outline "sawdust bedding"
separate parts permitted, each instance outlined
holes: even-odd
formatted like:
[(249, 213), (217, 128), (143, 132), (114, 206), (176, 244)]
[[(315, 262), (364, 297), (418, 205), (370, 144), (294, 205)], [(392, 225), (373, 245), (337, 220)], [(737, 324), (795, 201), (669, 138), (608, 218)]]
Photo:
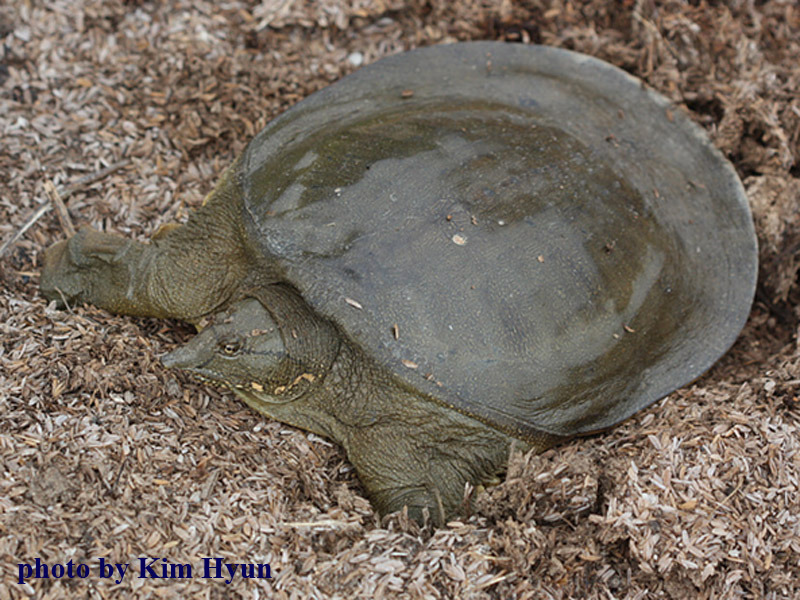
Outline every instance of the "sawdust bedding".
[[(0, 376), (0, 599), (22, 597), (363, 598), (800, 598), (800, 353), (797, 346), (800, 179), (800, 10), (794, 1), (564, 0), (371, 0), (187, 1), (22, 0), (0, 6), (0, 240), (7, 241), (47, 200), (46, 183), (60, 189), (74, 221), (142, 239), (199, 204), (221, 170), (267, 121), (305, 95), (380, 57), (416, 46), (466, 39), (500, 39), (556, 45), (597, 55), (645, 79), (708, 130), (715, 144), (732, 160), (745, 183), (760, 237), (761, 279), (753, 313), (738, 343), (707, 375), (606, 434), (510, 461), (508, 480), (475, 500), (471, 517), (434, 532), (419, 530), (400, 515), (380, 522), (363, 497), (351, 467), (335, 444), (255, 415), (231, 397), (161, 367), (156, 358), (192, 334), (177, 323), (116, 317), (87, 306), (61, 312), (48, 307), (36, 291), (41, 250), (64, 234), (55, 212), (45, 212), (2, 257)], [(98, 577), (98, 562), (134, 563), (141, 557), (165, 557), (172, 563), (199, 565), (204, 557), (271, 566), (272, 579), (140, 579), (129, 573), (120, 584)], [(38, 558), (49, 564), (85, 563), (93, 570), (87, 578), (32, 579), (20, 586), (17, 565)]]

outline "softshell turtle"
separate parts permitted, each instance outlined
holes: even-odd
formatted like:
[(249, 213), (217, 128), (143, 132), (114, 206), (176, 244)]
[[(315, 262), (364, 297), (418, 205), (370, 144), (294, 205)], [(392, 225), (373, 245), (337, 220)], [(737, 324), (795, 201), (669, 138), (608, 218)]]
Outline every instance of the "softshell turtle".
[(512, 444), (541, 450), (569, 437), (607, 428), (704, 373), (733, 343), (748, 316), (756, 279), (756, 240), (746, 198), (734, 170), (690, 119), (629, 74), (599, 60), (562, 49), (479, 41), (425, 48), (384, 59), (309, 97), (279, 116), (254, 138), (187, 223), (160, 231), (148, 245), (87, 229), (47, 250), (40, 284), (47, 299), (90, 302), (115, 312), (213, 323), (163, 361), (229, 387), (250, 406), (269, 416), (336, 440), (345, 448), (375, 506), (383, 513), (406, 507), (419, 520), (427, 509), (437, 524), (460, 511), (466, 482), (481, 484), (502, 470)]

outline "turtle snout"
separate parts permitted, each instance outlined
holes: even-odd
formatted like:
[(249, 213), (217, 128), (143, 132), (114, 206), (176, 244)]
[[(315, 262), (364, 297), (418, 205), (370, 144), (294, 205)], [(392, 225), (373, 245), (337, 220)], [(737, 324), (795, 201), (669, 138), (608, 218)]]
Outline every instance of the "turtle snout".
[(188, 346), (181, 346), (161, 357), (161, 361), (164, 366), (168, 368), (175, 368), (188, 369), (197, 365), (197, 358), (196, 353), (191, 350)]
[(161, 362), (165, 367), (169, 368), (173, 368), (179, 365), (180, 361), (180, 357), (175, 355), (180, 354), (178, 350), (176, 350), (165, 355), (160, 358)]

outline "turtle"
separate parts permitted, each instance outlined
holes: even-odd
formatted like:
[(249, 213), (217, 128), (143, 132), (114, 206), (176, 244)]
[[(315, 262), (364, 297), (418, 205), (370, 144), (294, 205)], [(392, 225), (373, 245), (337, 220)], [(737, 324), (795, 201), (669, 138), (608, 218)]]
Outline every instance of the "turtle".
[(689, 116), (630, 74), (596, 58), (554, 47), (497, 42), (465, 42), (422, 48), (384, 58), (307, 97), (270, 122), (227, 169), (203, 203), (185, 222), (160, 229), (147, 244), (87, 228), (45, 250), (41, 280), (42, 295), (59, 303), (87, 302), (117, 313), (185, 320), (200, 329), (192, 340), (163, 357), (162, 362), (229, 389), (251, 407), (269, 417), (335, 440), (343, 447), (375, 509), (382, 515), (406, 508), (411, 518), (440, 525), (464, 511), (466, 483), (477, 487), (500, 476), (512, 449), (542, 451), (573, 437), (605, 430), (703, 374), (733, 344), (749, 315), (757, 274), (757, 246), (751, 214), (737, 173)]

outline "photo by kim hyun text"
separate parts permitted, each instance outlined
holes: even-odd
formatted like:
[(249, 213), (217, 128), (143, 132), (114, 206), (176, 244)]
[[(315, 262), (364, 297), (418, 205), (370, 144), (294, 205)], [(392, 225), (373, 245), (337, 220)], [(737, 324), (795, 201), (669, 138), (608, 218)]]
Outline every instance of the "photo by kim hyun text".
[(202, 558), (199, 564), (179, 563), (160, 557), (141, 557), (132, 563), (113, 563), (101, 557), (93, 567), (86, 563), (82, 563), (71, 560), (65, 563), (48, 564), (38, 557), (31, 563), (18, 563), (17, 581), (20, 585), (43, 579), (66, 579), (94, 577), (98, 579), (112, 581), (116, 584), (122, 583), (126, 576), (142, 579), (188, 579), (197, 578), (222, 580), (228, 585), (238, 578), (247, 579), (272, 579), (270, 563), (230, 563), (219, 557), (210, 557)]

